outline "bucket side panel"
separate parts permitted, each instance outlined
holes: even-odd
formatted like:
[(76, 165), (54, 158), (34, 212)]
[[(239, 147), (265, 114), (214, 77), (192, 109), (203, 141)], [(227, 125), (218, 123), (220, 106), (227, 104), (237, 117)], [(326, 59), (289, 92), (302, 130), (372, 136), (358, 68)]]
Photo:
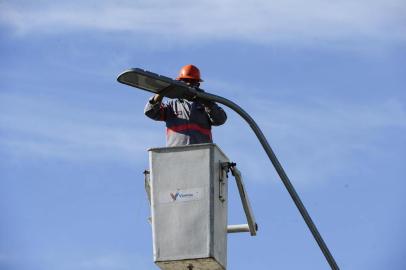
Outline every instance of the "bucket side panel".
[(183, 260), (187, 259), (208, 257), (209, 253), (208, 246), (209, 222), (210, 175), (209, 171), (210, 167), (210, 150), (205, 148), (200, 149), (171, 152), (169, 148), (168, 152), (163, 151), (157, 152), (150, 152), (151, 156), (152, 213), (152, 217), (154, 248), (154, 257), (155, 261)]
[[(225, 269), (227, 264), (227, 235), (228, 213), (228, 180), (225, 174), (221, 175), (222, 172), (221, 167), (221, 163), (230, 161), (217, 147), (214, 147), (212, 165), (214, 191), (213, 198), (213, 214), (214, 218), (213, 223), (213, 236), (214, 238), (212, 250), (212, 255)], [(222, 186), (222, 194), (223, 200), (220, 199), (220, 178), (222, 178), (224, 182)]]

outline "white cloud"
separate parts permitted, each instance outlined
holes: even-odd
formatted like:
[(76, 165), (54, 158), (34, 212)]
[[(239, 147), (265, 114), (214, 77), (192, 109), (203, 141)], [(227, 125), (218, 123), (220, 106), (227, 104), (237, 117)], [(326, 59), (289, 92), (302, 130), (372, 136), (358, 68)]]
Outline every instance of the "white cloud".
[(359, 104), (336, 101), (320, 100), (309, 102), (301, 106), (282, 106), (278, 104), (262, 103), (260, 116), (265, 112), (273, 115), (271, 120), (260, 119), (267, 134), (272, 134), (283, 150), (285, 159), (289, 160), (290, 170), (295, 179), (306, 182), (318, 182), (327, 180), (335, 175), (342, 175), (352, 166), (359, 167), (360, 171), (365, 164), (361, 157), (386, 157), (391, 149), (386, 149), (386, 141), (389, 137), (394, 142), (400, 140), (395, 131), (406, 130), (406, 109), (398, 100), (387, 99), (378, 103), (370, 102)]
[(338, 41), (381, 42), (406, 41), (406, 3), (401, 0), (384, 1), (380, 0), (336, 1), (314, 0), (305, 1), (293, 0), (218, 1), (210, 0), (195, 2), (177, 0), (168, 2), (154, 1), (75, 1), (64, 2), (44, 1), (31, 3), (8, 1), (0, 3), (0, 22), (10, 26), (20, 34), (43, 32), (57, 33), (65, 30), (78, 31), (86, 29), (111, 32), (122, 31), (135, 35), (139, 39), (150, 37), (160, 38), (164, 42), (175, 42), (181, 39), (184, 42), (209, 41), (227, 39), (261, 43), (282, 42), (319, 43), (325, 41)]
[(140, 160), (146, 159), (146, 146), (151, 145), (151, 141), (163, 142), (163, 131), (159, 133), (147, 129), (139, 128), (142, 124), (127, 116), (118, 113), (102, 111), (95, 112), (90, 110), (75, 108), (73, 116), (70, 104), (55, 100), (2, 94), (1, 98), (3, 106), (0, 110), (0, 128), (2, 136), (0, 136), (0, 150), (8, 155), (13, 160), (21, 160), (27, 158), (54, 158), (73, 161), (95, 160), (100, 161), (125, 161), (133, 164)]
[[(314, 184), (328, 183), (338, 175), (354, 172), (354, 166), (358, 171), (367, 170), (365, 156), (370, 160), (377, 158), (384, 159), (392, 155), (398, 155), (402, 152), (394, 154), (392, 149), (388, 149), (388, 139), (393, 144), (401, 141), (401, 135), (406, 129), (406, 105), (393, 97), (382, 97), (382, 100), (374, 101), (367, 98), (361, 102), (349, 100), (339, 100), (333, 97), (324, 98), (310, 97), (302, 97), (299, 102), (292, 101), (288, 102), (271, 96), (260, 99), (257, 94), (244, 98), (244, 87), (236, 85), (223, 85), (220, 89), (233, 89), (233, 100), (240, 100), (239, 104), (254, 118), (294, 183), (307, 186), (318, 186)], [(268, 183), (270, 179), (278, 179), (271, 164), (257, 140), (247, 124), (230, 112), (230, 118), (225, 129), (214, 130), (214, 137), (234, 161), (241, 165), (243, 173), (250, 175), (248, 181), (253, 180)], [(255, 92), (255, 88), (249, 90)]]
[[(327, 100), (309, 100), (299, 103), (292, 103), (269, 98), (265, 100), (247, 96), (242, 105), (258, 123), (288, 173), (296, 183), (303, 184), (327, 182), (341, 170), (361, 162), (357, 155), (385, 156), (387, 150), (380, 143), (380, 138), (391, 137), (397, 133), (392, 130), (404, 130), (406, 126), (406, 108), (399, 100), (388, 98), (376, 103), (367, 100), (361, 104), (350, 102)], [(0, 95), (3, 105), (14, 104), (10, 106), (3, 106), (0, 110), (0, 150), (16, 160), (22, 160), (29, 158), (59, 159), (73, 161), (113, 161), (135, 163), (147, 160), (146, 147), (164, 145), (164, 126), (159, 123), (153, 123), (141, 116), (123, 114), (105, 111), (96, 112), (74, 107), (74, 117), (70, 113), (73, 109), (66, 103), (38, 98), (9, 95)], [(237, 162), (244, 175), (249, 175), (250, 180), (268, 183), (270, 177), (275, 179), (277, 175), (269, 176), (269, 172), (273, 171), (272, 166), (248, 125), (230, 111), (228, 125), (214, 129), (214, 139), (229, 156), (232, 160)], [(231, 85), (224, 89), (233, 89), (236, 99), (245, 89)], [(268, 171), (265, 178), (264, 170)]]

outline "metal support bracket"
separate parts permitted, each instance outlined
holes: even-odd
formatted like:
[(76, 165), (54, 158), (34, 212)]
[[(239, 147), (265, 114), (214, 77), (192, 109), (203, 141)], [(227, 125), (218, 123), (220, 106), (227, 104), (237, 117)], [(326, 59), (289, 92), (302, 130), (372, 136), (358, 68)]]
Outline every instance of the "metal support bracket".
[(222, 202), (226, 201), (225, 200), (224, 192), (226, 183), (228, 176), (228, 172), (229, 170), (227, 166), (225, 167), (220, 161), (219, 176), (219, 200)]
[(227, 162), (222, 164), (223, 168), (227, 167), (227, 171), (230, 170), (232, 174), (235, 178), (238, 189), (245, 214), (248, 224), (236, 225), (229, 225), (227, 229), (228, 233), (243, 232), (250, 232), (251, 236), (255, 236), (258, 230), (258, 226), (255, 220), (254, 214), (244, 185), (241, 173), (236, 167), (236, 163), (229, 163)]
[(151, 190), (150, 175), (150, 171), (148, 170), (144, 170), (143, 175), (144, 173), (144, 185), (148, 200), (150, 205), (151, 205)]

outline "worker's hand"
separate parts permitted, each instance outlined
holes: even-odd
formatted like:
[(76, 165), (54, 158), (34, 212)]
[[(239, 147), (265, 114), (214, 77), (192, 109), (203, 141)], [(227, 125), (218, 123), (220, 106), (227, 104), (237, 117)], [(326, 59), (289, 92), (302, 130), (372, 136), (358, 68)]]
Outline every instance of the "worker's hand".
[(153, 98), (153, 103), (158, 103), (162, 102), (163, 96), (159, 94), (155, 94)]
[(210, 108), (214, 105), (214, 102), (212, 101), (207, 100), (198, 98), (197, 100), (204, 106)]

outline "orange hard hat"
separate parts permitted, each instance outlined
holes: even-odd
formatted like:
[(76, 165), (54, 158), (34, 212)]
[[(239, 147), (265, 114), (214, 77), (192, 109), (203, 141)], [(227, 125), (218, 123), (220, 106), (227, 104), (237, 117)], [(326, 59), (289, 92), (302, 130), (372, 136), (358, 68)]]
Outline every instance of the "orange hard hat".
[(201, 82), (203, 81), (200, 76), (200, 70), (195, 66), (190, 64), (182, 67), (179, 73), (179, 75), (176, 79), (178, 80), (187, 79), (195, 80)]

